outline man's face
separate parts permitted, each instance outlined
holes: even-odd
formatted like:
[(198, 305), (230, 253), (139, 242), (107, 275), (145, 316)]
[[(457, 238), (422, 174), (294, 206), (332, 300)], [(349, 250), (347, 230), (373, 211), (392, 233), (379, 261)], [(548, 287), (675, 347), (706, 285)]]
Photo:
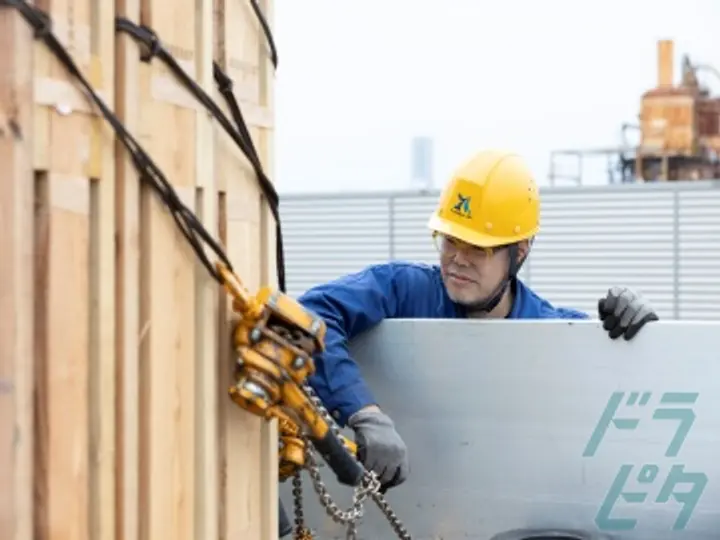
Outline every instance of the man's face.
[(484, 301), (495, 291), (508, 272), (508, 250), (504, 248), (489, 249), (473, 246), (452, 237), (438, 234), (436, 240), (440, 254), (440, 262), (442, 277), (450, 297), (454, 302), (467, 305)]

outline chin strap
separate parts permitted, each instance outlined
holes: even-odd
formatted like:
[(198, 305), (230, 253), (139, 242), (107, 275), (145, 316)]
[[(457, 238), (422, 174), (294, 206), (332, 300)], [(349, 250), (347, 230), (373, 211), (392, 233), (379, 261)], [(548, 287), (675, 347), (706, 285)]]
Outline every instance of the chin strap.
[(524, 260), (518, 261), (518, 244), (511, 244), (507, 246), (508, 250), (508, 256), (509, 260), (507, 276), (503, 279), (494, 292), (483, 301), (472, 304), (465, 304), (462, 308), (467, 312), (476, 312), (488, 313), (497, 307), (507, 289), (515, 279), (519, 270), (524, 262)]

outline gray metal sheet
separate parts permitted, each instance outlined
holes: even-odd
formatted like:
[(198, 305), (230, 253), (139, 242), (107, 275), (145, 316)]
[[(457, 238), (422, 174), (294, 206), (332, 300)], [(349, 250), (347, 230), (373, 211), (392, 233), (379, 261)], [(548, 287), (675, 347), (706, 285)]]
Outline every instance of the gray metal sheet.
[[(412, 474), (407, 482), (389, 492), (388, 499), (416, 540), (488, 540), (504, 530), (532, 527), (566, 528), (604, 532), (616, 540), (707, 540), (720, 538), (720, 432), (720, 323), (668, 321), (647, 326), (632, 342), (610, 340), (597, 322), (581, 321), (465, 321), (387, 320), (352, 343), (351, 349), (382, 406), (390, 414), (409, 447)], [(345, 538), (342, 529), (325, 517), (309, 484), (305, 484), (306, 517), (322, 539)], [(624, 492), (647, 493), (645, 501), (635, 503), (629, 495), (601, 519), (604, 502), (624, 466), (631, 476)], [(617, 391), (622, 399), (615, 421), (606, 431), (593, 455), (583, 455), (610, 399)], [(376, 507), (369, 505), (359, 538), (378, 540), (395, 538)], [(334, 483), (326, 467), (323, 474), (339, 503), (350, 504), (351, 491)], [(679, 483), (667, 501), (658, 500), (674, 466)], [(698, 497), (685, 496), (697, 479), (707, 481)], [(280, 489), (288, 509), (293, 508), (288, 485)], [(684, 396), (686, 403), (660, 403)], [(688, 523), (678, 523), (685, 514)]]
[(720, 275), (720, 192), (714, 191), (705, 192), (679, 192), (678, 268), (679, 272), (678, 290), (679, 315), (684, 318), (703, 319), (717, 319), (719, 315), (718, 310), (720, 303), (720, 284), (715, 276)]
[(387, 199), (371, 195), (366, 195), (349, 199), (317, 197), (312, 199), (281, 199), (280, 210), (283, 227), (287, 271), (288, 277), (287, 286), (289, 295), (297, 296), (312, 286), (358, 270), (369, 264), (386, 261), (389, 256), (390, 228), (389, 203)]
[(586, 194), (582, 188), (569, 191), (548, 191), (544, 193), (541, 206), (541, 231), (531, 254), (531, 285), (535, 291), (557, 304), (576, 308), (591, 313), (595, 311), (598, 297), (604, 294), (609, 286), (621, 284), (639, 289), (650, 297), (663, 318), (674, 315), (674, 254), (673, 247), (675, 220), (674, 206), (675, 194), (671, 191), (647, 190), (643, 192), (619, 188)]

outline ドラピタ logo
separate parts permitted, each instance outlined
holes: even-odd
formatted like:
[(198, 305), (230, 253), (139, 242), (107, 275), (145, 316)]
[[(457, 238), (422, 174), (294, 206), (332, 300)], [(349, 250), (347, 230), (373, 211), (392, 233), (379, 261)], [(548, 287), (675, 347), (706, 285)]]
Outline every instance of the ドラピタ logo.
[[(631, 504), (641, 504), (651, 500), (650, 489), (658, 478), (662, 484), (654, 499), (654, 503), (667, 504), (672, 499), (681, 507), (672, 530), (682, 530), (687, 526), (708, 482), (708, 477), (703, 471), (685, 471), (685, 464), (676, 462), (664, 467), (655, 463), (621, 463), (594, 520), (601, 530), (634, 530), (638, 521), (631, 517), (612, 517), (615, 503), (621, 501)], [(641, 416), (616, 416), (624, 400), (624, 408), (633, 408), (640, 413), (650, 402), (652, 392), (613, 392), (583, 452), (583, 457), (594, 457), (608, 429), (612, 426), (617, 430), (634, 431), (639, 427)], [(696, 418), (693, 407), (698, 398), (698, 392), (664, 392), (650, 419), (677, 422), (677, 428), (664, 454), (665, 459), (677, 457)], [(625, 485), (629, 480), (638, 486), (634, 490), (626, 489)]]

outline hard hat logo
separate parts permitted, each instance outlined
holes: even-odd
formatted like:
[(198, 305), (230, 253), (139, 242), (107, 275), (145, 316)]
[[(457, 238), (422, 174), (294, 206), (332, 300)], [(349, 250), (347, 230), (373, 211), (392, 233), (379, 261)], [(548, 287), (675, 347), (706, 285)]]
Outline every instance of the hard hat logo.
[(472, 219), (472, 214), (470, 206), (471, 198), (470, 196), (464, 196), (458, 192), (458, 200), (456, 204), (452, 207), (451, 211), (457, 215), (464, 218), (468, 219)]

